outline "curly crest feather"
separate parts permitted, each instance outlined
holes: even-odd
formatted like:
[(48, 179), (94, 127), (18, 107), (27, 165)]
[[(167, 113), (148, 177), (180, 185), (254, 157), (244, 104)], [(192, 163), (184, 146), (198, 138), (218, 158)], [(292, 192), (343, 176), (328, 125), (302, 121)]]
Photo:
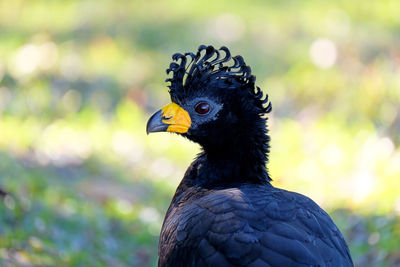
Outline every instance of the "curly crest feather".
[(261, 110), (262, 113), (269, 113), (272, 109), (271, 103), (268, 99), (268, 94), (263, 100), (263, 94), (260, 88), (255, 86), (256, 77), (251, 74), (251, 68), (247, 66), (240, 55), (232, 57), (229, 49), (224, 46), (217, 50), (212, 46), (200, 45), (196, 54), (192, 53), (187, 53), (183, 54), (177, 53), (172, 56), (173, 61), (167, 70), (168, 75), (171, 71), (174, 75), (165, 81), (170, 82), (169, 88), (172, 100), (180, 100), (191, 90), (195, 90), (203, 87), (214, 86), (221, 89), (229, 89), (246, 90), (254, 100), (256, 104)]

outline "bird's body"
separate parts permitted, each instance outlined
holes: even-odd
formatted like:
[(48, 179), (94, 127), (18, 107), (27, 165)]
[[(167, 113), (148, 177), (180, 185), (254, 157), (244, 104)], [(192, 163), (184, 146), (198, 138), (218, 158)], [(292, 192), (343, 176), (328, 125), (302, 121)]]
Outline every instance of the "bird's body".
[(327, 214), (316, 204), (311, 199), (299, 194), (279, 189), (269, 185), (244, 184), (229, 186), (222, 186), (211, 189), (194, 186), (187, 186), (184, 179), (174, 197), (165, 219), (161, 234), (159, 248), (160, 253), (159, 266), (340, 266), (351, 266), (350, 255), (344, 240), (338, 229)]
[[(260, 89), (254, 86), (255, 79), (241, 57), (234, 57), (232, 66), (224, 65), (232, 59), (228, 49), (222, 47), (219, 51), (211, 47), (200, 46), (198, 53), (177, 54), (173, 56), (174, 60), (181, 59), (181, 64), (171, 63), (170, 70), (174, 75), (171, 81), (170, 92), (173, 103), (165, 107), (150, 118), (147, 127), (148, 132), (166, 131), (179, 133), (202, 146), (203, 150), (189, 168), (177, 189), (164, 220), (159, 243), (159, 267), (198, 266), (336, 266), (353, 266), (349, 250), (342, 235), (327, 213), (308, 197), (273, 187), (266, 166), (268, 160), (269, 144), (270, 139), (267, 133), (265, 114), (269, 113), (271, 109), (267, 96), (263, 101)], [(187, 57), (193, 59), (187, 67)], [(221, 51), (225, 52), (225, 57), (221, 57)]]
[(215, 185), (210, 188), (196, 182), (201, 175), (202, 157), (192, 164), (178, 188), (166, 215), (161, 234), (159, 246), (159, 266), (300, 266), (351, 266), (351, 258), (345, 242), (340, 232), (326, 212), (310, 199), (300, 194), (279, 189), (267, 184), (240, 183)]

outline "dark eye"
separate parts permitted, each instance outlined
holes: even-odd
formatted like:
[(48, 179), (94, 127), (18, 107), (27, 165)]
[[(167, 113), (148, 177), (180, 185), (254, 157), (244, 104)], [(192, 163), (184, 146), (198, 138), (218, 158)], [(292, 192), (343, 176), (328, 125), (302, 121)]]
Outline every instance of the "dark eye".
[(198, 113), (203, 115), (209, 112), (210, 108), (210, 105), (208, 103), (204, 102), (202, 102), (198, 103), (195, 107), (195, 111)]

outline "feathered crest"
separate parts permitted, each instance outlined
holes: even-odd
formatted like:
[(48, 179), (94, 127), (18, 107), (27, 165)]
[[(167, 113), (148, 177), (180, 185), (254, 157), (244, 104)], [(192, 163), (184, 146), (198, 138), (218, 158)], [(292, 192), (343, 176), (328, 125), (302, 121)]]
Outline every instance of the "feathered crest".
[(180, 99), (190, 90), (196, 90), (196, 88), (201, 88), (205, 86), (216, 86), (220, 88), (235, 88), (247, 91), (254, 99), (257, 105), (262, 109), (264, 113), (269, 113), (272, 109), (271, 103), (268, 100), (268, 94), (263, 100), (263, 94), (259, 87), (255, 87), (255, 76), (251, 74), (251, 68), (247, 66), (241, 56), (236, 56), (232, 57), (230, 51), (224, 46), (218, 50), (211, 46), (200, 45), (196, 54), (190, 53), (181, 54), (177, 53), (172, 56), (173, 61), (167, 70), (167, 74), (173, 72), (172, 78), (169, 78), (165, 81), (170, 82), (169, 88), (172, 99)]

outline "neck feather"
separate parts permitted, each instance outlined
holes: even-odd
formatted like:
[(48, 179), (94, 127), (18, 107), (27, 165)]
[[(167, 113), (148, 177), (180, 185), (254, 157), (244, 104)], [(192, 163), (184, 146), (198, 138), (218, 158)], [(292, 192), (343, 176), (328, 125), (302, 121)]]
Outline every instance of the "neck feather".
[(247, 125), (247, 129), (239, 127), (242, 131), (231, 133), (227, 137), (212, 143), (202, 143), (203, 151), (188, 170), (185, 176), (203, 185), (213, 185), (218, 184), (227, 185), (239, 183), (245, 183), (268, 184), (271, 180), (266, 165), (268, 161), (269, 145), (270, 138), (267, 134), (266, 122), (266, 118), (260, 118), (251, 122), (251, 125)]

